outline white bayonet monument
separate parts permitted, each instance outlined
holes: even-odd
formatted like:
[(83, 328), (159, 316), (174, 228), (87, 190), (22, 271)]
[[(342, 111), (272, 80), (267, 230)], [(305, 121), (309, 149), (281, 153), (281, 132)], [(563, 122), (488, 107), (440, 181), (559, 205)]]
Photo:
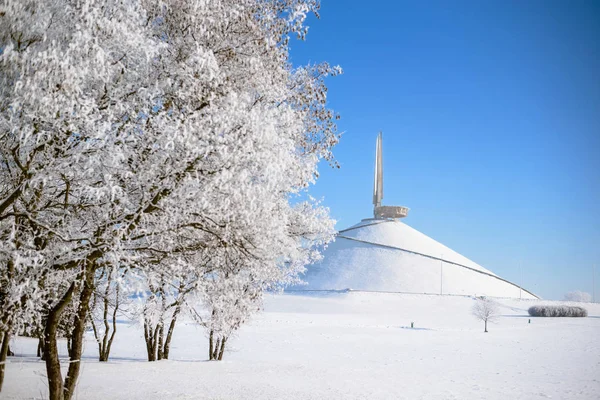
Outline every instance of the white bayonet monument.
[(376, 159), (375, 163), (374, 186), (373, 198), (374, 210), (374, 219), (395, 219), (407, 217), (409, 209), (407, 207), (399, 206), (382, 206), (383, 192), (383, 171), (382, 148), (382, 133), (380, 132), (377, 138), (376, 147)]
[(382, 136), (380, 132), (377, 138), (373, 196), (374, 218), (364, 219), (359, 223), (339, 231), (334, 242), (330, 244), (324, 252), (322, 260), (308, 267), (305, 278), (308, 285), (297, 286), (297, 290), (343, 290), (349, 288), (366, 291), (502, 297), (536, 299), (536, 295), (497, 275), (406, 224), (399, 219), (406, 217), (409, 211), (407, 207), (397, 206), (383, 206), (383, 167)]

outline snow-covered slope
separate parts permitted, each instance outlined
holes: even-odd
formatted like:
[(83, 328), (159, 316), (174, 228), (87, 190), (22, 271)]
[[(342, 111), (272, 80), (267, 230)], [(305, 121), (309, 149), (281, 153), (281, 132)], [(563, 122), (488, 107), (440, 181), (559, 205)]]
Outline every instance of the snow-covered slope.
[[(207, 340), (203, 330), (182, 320), (176, 328), (171, 349), (171, 361), (146, 362), (142, 327), (119, 322), (110, 362), (97, 363), (97, 347), (88, 331), (82, 365), (81, 380), (74, 399), (96, 400), (105, 399), (151, 400), (200, 399), (285, 399), (289, 400), (352, 399), (493, 400), (512, 399), (545, 400), (549, 398), (587, 400), (597, 399), (600, 392), (600, 304), (581, 304), (589, 310), (589, 318), (529, 318), (526, 310), (530, 305), (556, 302), (509, 299), (499, 299), (501, 315), (495, 323), (488, 325), (489, 333), (483, 333), (483, 324), (471, 315), (474, 299), (466, 297), (414, 295), (378, 293), (338, 293), (320, 292), (315, 295), (278, 295), (267, 298), (264, 312), (256, 317), (233, 338), (222, 362), (207, 362), (206, 348)], [(18, 357), (9, 357), (1, 399), (47, 399), (45, 364), (35, 356), (37, 339), (19, 338), (11, 344)], [(60, 352), (66, 357), (65, 341), (61, 341)]]
[(309, 285), (295, 288), (302, 290), (356, 289), (360, 290), (417, 293), (436, 293), (466, 295), (481, 295), (498, 297), (537, 298), (534, 295), (499, 277), (492, 272), (418, 231), (399, 221), (389, 220), (363, 220), (362, 222), (340, 232), (335, 242), (331, 244), (325, 252), (323, 261), (308, 268), (304, 279)]

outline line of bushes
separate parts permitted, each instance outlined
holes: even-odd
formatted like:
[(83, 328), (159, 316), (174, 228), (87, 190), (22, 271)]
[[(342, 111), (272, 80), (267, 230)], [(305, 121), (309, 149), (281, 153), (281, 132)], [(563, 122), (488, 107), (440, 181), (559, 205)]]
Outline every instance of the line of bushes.
[(574, 306), (564, 306), (541, 305), (537, 306), (533, 306), (528, 309), (529, 316), (540, 317), (587, 317), (588, 313), (586, 309), (582, 307)]

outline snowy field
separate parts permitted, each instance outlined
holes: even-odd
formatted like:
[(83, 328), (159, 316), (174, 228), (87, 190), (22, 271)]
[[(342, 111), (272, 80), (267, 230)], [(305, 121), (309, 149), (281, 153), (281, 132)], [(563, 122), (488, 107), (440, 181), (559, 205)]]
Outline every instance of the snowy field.
[[(278, 295), (267, 298), (264, 312), (241, 330), (221, 362), (206, 362), (207, 341), (202, 330), (191, 324), (181, 323), (176, 330), (171, 352), (172, 360), (151, 363), (145, 362), (145, 350), (141, 327), (120, 323), (109, 363), (96, 362), (97, 349), (89, 335), (76, 399), (485, 399), (600, 399), (600, 304), (585, 304), (590, 316), (586, 318), (532, 318), (530, 325), (526, 310), (531, 305), (551, 302), (536, 301), (500, 300), (502, 317), (483, 334), (483, 325), (470, 314), (474, 300), (470, 298), (350, 292), (313, 295)], [(9, 358), (4, 389), (0, 397), (10, 399), (47, 398), (45, 365), (34, 357), (37, 341), (20, 337), (12, 345), (18, 356)]]

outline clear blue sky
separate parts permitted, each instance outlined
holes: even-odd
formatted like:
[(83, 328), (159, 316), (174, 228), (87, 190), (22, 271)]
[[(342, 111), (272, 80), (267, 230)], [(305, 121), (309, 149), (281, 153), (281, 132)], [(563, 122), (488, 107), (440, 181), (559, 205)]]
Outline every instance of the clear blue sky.
[[(405, 205), (412, 209), (405, 222), (509, 280), (516, 281), (545, 298), (561, 299), (565, 292), (578, 289), (592, 293), (592, 264), (596, 263), (596, 281), (600, 280), (600, 1), (388, 1), (322, 0), (321, 20), (310, 18), (307, 42), (293, 42), (292, 55), (293, 64), (325, 61), (343, 66), (344, 75), (328, 80), (330, 106), (342, 115), (338, 126), (344, 134), (335, 154), (341, 165), (340, 171), (321, 165), (321, 178), (310, 194), (323, 200), (338, 221), (338, 230), (372, 215), (372, 183), (376, 132), (384, 131), (385, 205)], [(600, 299), (600, 282), (596, 283), (596, 300)], [(518, 265), (523, 264), (522, 279)]]

